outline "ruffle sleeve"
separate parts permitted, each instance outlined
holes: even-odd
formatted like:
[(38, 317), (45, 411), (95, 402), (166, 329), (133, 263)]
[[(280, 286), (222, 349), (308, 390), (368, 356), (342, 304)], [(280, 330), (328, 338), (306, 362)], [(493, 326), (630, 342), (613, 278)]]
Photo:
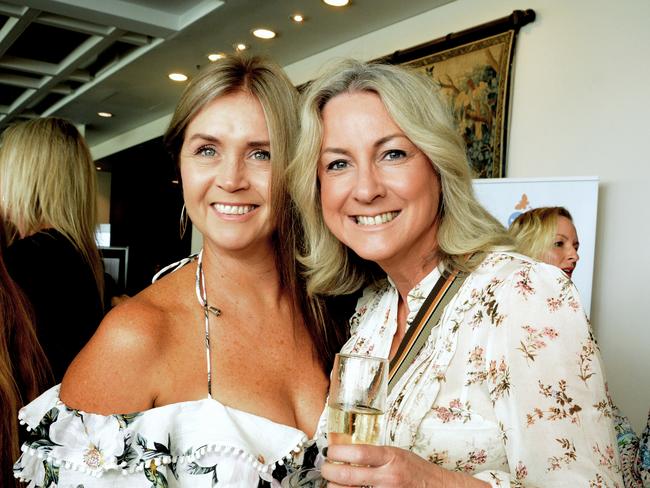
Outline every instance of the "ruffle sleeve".
[(27, 440), (22, 447), (22, 455), (13, 468), (15, 476), (31, 486), (116, 486), (180, 486), (257, 487), (260, 481), (279, 487), (278, 475), (290, 471), (301, 463), (303, 454), (309, 442), (305, 434), (297, 429), (225, 406), (212, 399), (184, 402), (130, 414), (98, 415), (69, 408), (60, 400), (58, 384), (20, 411), (19, 420), (28, 430)]

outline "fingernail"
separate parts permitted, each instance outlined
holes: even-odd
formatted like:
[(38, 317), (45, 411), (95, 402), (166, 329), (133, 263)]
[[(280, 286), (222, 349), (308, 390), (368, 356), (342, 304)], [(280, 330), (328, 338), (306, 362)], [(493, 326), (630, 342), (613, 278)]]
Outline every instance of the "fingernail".
[(326, 457), (327, 457), (328, 447), (325, 447), (323, 450), (323, 456)]

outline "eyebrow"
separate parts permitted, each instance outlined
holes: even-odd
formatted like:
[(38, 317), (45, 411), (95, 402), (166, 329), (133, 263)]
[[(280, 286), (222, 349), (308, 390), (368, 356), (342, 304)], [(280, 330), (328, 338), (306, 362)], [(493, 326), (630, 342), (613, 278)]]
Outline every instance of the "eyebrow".
[[(199, 133), (195, 133), (187, 139), (187, 143), (196, 140), (204, 140), (210, 142), (217, 143), (221, 143), (220, 139), (211, 135), (207, 134)], [(260, 147), (270, 147), (270, 141), (251, 141), (246, 143), (247, 147), (255, 148)]]
[[(568, 241), (570, 240), (568, 236), (564, 236), (566, 235), (560, 233), (556, 233), (556, 237), (560, 237)], [(575, 243), (579, 243), (580, 242), (576, 239)]]
[[(396, 138), (403, 138), (408, 139), (405, 134), (398, 133), (394, 133), (396, 134), (391, 134), (383, 137), (377, 140), (373, 145), (373, 147), (377, 148), (390, 141)], [(336, 147), (327, 147), (322, 150), (322, 153), (327, 153), (325, 152), (342, 154), (350, 156), (350, 152), (345, 149)]]

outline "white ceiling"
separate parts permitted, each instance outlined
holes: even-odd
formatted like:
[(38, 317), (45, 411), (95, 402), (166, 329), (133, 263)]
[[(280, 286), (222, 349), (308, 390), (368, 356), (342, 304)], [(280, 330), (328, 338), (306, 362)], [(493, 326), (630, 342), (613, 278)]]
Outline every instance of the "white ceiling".
[[(48, 115), (62, 116), (86, 127), (86, 137), (92, 146), (171, 112), (184, 86), (170, 81), (166, 74), (179, 70), (191, 76), (207, 61), (209, 52), (233, 53), (233, 44), (243, 42), (251, 46), (250, 52), (267, 55), (284, 66), (354, 38), (432, 9), (454, 0), (353, 0), (347, 7), (333, 8), (317, 0), (0, 0), (0, 129), (15, 120)], [(279, 33), (275, 39), (266, 41), (254, 38), (250, 31), (256, 27), (268, 27)], [(294, 24), (289, 18), (292, 13), (302, 13), (307, 19), (302, 25)], [(114, 116), (108, 120), (97, 116), (98, 111), (112, 112)]]

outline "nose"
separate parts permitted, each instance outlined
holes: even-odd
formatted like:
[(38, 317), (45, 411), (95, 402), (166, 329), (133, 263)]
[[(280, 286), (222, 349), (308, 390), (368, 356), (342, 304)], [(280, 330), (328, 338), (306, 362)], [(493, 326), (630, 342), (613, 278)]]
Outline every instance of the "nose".
[(371, 203), (377, 198), (382, 197), (386, 195), (386, 188), (382, 176), (374, 165), (370, 164), (360, 164), (355, 188), (354, 191), (354, 198), (361, 203)]
[(239, 157), (232, 155), (224, 159), (219, 166), (219, 171), (216, 177), (216, 184), (225, 191), (231, 193), (248, 188), (249, 182), (245, 162)]
[(575, 248), (571, 247), (568, 258), (571, 262), (577, 263), (580, 258), (579, 257), (578, 251)]

